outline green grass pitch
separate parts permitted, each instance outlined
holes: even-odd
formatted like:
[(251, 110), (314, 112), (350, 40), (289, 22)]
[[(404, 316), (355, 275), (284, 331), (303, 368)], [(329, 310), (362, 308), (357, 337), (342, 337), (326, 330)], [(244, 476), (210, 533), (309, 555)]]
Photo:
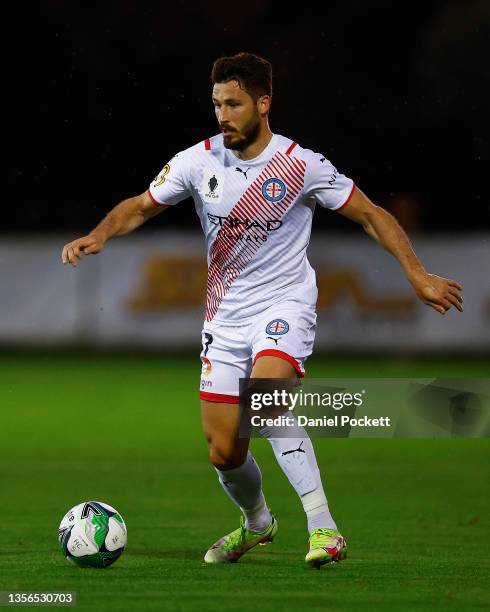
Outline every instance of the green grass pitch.
[[(253, 449), (263, 471), (265, 495), (279, 522), (279, 532), (274, 544), (251, 552), (235, 565), (206, 567), (201, 558), (210, 543), (238, 525), (238, 512), (224, 494), (208, 461), (205, 443), (201, 435), (197, 389), (199, 360), (190, 358), (67, 356), (0, 357), (0, 590), (76, 590), (79, 610), (266, 611), (339, 610), (343, 611), (486, 610), (489, 602), (489, 440), (316, 439), (315, 444), (331, 508), (350, 546), (350, 557), (344, 562), (316, 571), (303, 567), (307, 541), (304, 514), (295, 493), (280, 470), (266, 441), (253, 440)], [(91, 499), (106, 501), (120, 510), (128, 526), (128, 548), (116, 564), (104, 570), (80, 569), (66, 562), (58, 548), (57, 528), (63, 514), (76, 503)], [(489, 376), (489, 361), (338, 359), (314, 358), (309, 361), (309, 376)]]

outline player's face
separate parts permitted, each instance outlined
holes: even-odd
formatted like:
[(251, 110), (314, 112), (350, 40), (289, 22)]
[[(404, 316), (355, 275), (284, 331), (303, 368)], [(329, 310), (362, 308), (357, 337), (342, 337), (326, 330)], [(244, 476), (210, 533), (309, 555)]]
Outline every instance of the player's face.
[(213, 88), (213, 93), (212, 97), (217, 119), (224, 138), (224, 147), (239, 151), (244, 149), (256, 140), (260, 132), (260, 126), (261, 116), (259, 111), (258, 104), (247, 92), (242, 89), (237, 81), (231, 81), (224, 83), (216, 83)]

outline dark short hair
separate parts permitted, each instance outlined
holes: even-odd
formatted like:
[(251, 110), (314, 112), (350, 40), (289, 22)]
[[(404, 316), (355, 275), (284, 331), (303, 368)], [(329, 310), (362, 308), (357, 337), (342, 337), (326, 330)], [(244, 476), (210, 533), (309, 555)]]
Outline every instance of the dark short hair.
[(241, 88), (251, 95), (254, 100), (263, 95), (272, 96), (272, 67), (269, 61), (252, 53), (241, 52), (233, 56), (227, 57), (220, 57), (214, 62), (211, 74), (211, 79), (213, 83), (222, 83), (234, 80), (238, 81)]

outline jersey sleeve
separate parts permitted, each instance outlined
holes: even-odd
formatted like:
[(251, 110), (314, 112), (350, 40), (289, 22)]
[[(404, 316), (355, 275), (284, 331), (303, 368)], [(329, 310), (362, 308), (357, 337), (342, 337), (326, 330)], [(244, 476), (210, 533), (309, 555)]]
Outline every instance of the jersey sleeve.
[(352, 195), (355, 186), (353, 180), (338, 172), (331, 162), (322, 155), (309, 150), (304, 150), (303, 157), (307, 163), (305, 178), (305, 196), (308, 198), (314, 198), (322, 207), (337, 210), (346, 204)]
[(189, 156), (186, 150), (174, 156), (163, 168), (150, 185), (148, 191), (152, 199), (158, 204), (174, 205), (185, 199), (191, 195), (190, 180), (190, 174), (191, 166), (189, 162)]

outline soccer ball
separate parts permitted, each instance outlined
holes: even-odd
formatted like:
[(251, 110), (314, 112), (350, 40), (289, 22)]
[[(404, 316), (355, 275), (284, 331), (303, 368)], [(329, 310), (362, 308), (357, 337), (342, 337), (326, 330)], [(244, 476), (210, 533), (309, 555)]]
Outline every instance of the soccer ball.
[(94, 501), (89, 501), (77, 505), (68, 511), (61, 521), (58, 532), (58, 538), (63, 553), (65, 557), (80, 567), (95, 567), (100, 568), (109, 566), (121, 556), (127, 541), (127, 530), (123, 519), (116, 509), (105, 503)]

